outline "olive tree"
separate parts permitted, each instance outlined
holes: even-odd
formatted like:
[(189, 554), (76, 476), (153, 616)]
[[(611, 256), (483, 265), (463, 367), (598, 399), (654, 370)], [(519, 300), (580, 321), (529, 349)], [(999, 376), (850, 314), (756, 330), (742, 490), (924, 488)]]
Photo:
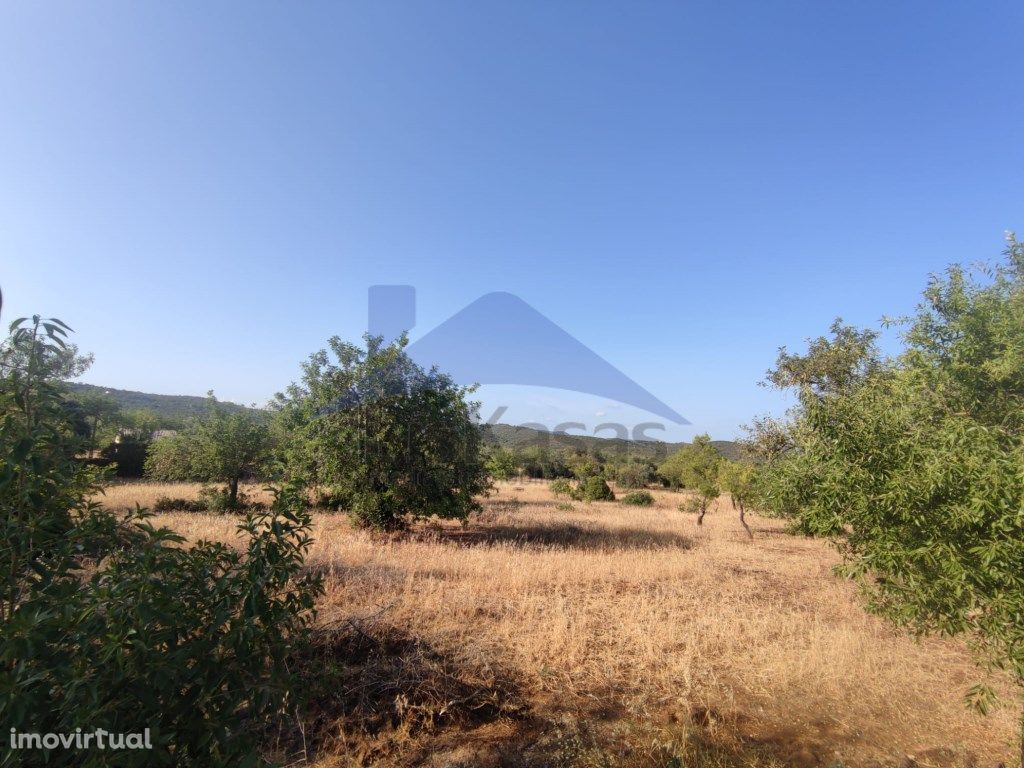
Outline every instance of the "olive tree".
[(339, 499), (362, 525), (383, 529), (402, 528), (412, 519), (431, 517), (464, 519), (480, 505), (474, 498), (488, 488), (478, 423), (478, 404), (466, 400), (473, 389), (456, 385), (450, 377), (434, 369), (427, 371), (413, 362), (405, 352), (406, 337), (386, 345), (382, 338), (366, 335), (364, 348), (331, 337), (328, 350), (317, 352), (302, 366), (302, 379), (277, 396), (277, 406), (287, 441), (287, 459), (290, 470), (330, 489), (332, 497)]

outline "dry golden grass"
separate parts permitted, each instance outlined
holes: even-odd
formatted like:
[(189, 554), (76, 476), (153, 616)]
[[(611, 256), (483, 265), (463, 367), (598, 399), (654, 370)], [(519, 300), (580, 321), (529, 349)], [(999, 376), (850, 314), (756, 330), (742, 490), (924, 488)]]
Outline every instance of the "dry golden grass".
[[(544, 483), (502, 484), (470, 526), (425, 524), (406, 535), (384, 538), (353, 529), (343, 515), (318, 514), (311, 563), (327, 575), (320, 620), (324, 626), (358, 626), (369, 636), (399, 635), (422, 645), (397, 644), (397, 654), (427, 647), (434, 667), (517, 700), (516, 708), (445, 726), (444, 711), (413, 726), (399, 719), (374, 733), (359, 733), (350, 718), (322, 724), (325, 748), (315, 765), (779, 765), (896, 765), (909, 754), (921, 765), (992, 765), (1013, 755), (1015, 712), (1001, 709), (983, 718), (964, 709), (962, 694), (980, 674), (958, 642), (932, 638), (916, 642), (864, 613), (853, 586), (831, 575), (837, 556), (824, 542), (788, 536), (778, 522), (748, 515), (755, 538), (749, 541), (728, 502), (720, 502), (699, 529), (691, 516), (676, 511), (681, 495), (655, 490), (656, 506), (641, 509), (608, 502), (559, 509)], [(232, 539), (233, 518), (181, 513), (158, 518), (188, 537)], [(111, 506), (151, 505), (157, 496), (193, 497), (199, 486), (114, 486), (105, 497)]]

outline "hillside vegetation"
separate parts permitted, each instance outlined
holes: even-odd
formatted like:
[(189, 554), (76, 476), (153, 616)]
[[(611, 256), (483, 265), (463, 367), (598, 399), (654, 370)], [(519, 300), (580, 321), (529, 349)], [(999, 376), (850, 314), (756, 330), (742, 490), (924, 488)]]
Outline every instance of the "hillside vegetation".
[[(661, 460), (689, 444), (684, 442), (640, 441), (626, 440), (619, 438), (547, 432), (529, 427), (499, 424), (485, 426), (484, 437), (485, 443), (509, 449), (523, 449), (533, 447), (545, 447), (580, 453), (591, 453), (598, 451), (609, 455), (620, 454), (647, 460)], [(715, 440), (711, 443), (723, 457), (734, 460), (741, 460), (743, 456), (740, 444), (734, 441)]]
[[(113, 401), (124, 411), (149, 411), (163, 418), (182, 420), (207, 416), (210, 412), (210, 397), (179, 395), (166, 395), (147, 393), (68, 381), (66, 385), (73, 394), (102, 396)], [(229, 411), (247, 410), (246, 406), (218, 400), (220, 406)]]

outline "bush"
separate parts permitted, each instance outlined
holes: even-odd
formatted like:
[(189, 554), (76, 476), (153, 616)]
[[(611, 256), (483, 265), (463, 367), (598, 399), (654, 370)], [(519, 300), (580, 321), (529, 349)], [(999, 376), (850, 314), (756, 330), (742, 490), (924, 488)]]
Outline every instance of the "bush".
[(574, 506), (570, 503), (566, 502), (561, 502), (556, 505), (556, 510), (565, 512), (575, 510)]
[(116, 476), (122, 478), (142, 478), (148, 451), (148, 443), (136, 440), (127, 439), (120, 442), (111, 443), (101, 451), (101, 456), (115, 463), (116, 467), (115, 472)]
[(676, 507), (679, 512), (690, 514), (700, 514), (702, 507), (702, 501), (699, 496), (689, 496)]
[(156, 500), (153, 507), (154, 512), (184, 511), (189, 512), (205, 512), (207, 509), (207, 504), (205, 500), (200, 499), (196, 500), (192, 500), (176, 497), (160, 496)]
[(320, 489), (314, 497), (314, 506), (334, 511), (348, 510), (351, 505), (351, 498), (349, 495), (334, 489)]
[(579, 483), (573, 491), (572, 497), (580, 501), (615, 501), (615, 496), (611, 489), (603, 478), (594, 476), (596, 477), (589, 477)]
[[(92, 726), (118, 732), (138, 732), (150, 727), (154, 750), (124, 764), (237, 765), (255, 758), (255, 730), (282, 712), (293, 691), (287, 658), (305, 633), (320, 586), (316, 576), (299, 576), (309, 541), (309, 522), (299, 490), (287, 488), (277, 493), (272, 512), (251, 513), (238, 529), (246, 539), (243, 552), (224, 544), (205, 542), (189, 547), (171, 530), (154, 528), (137, 512), (124, 521), (92, 520), (68, 533), (67, 543), (91, 545), (100, 529), (127, 526), (142, 535), (136, 544), (109, 549), (103, 568), (87, 579), (77, 567), (51, 574), (55, 580), (32, 588), (9, 624), (2, 660), (12, 672), (12, 696), (0, 704), (5, 721), (23, 729), (61, 732)], [(56, 764), (77, 764), (78, 755), (73, 751), (55, 754)]]
[(95, 471), (74, 462), (75, 441), (61, 403), (62, 395), (38, 361), (60, 344), (57, 322), (34, 318), (30, 329), (14, 326), (8, 348), (16, 344), (27, 366), (0, 350), (0, 407), (0, 449), (8, 459), (0, 480), (0, 499), (6, 546), (0, 549), (0, 621), (4, 628), (0, 644), (0, 720), (17, 731), (68, 733), (101, 729), (117, 733), (150, 733), (153, 750), (82, 753), (76, 749), (49, 752), (48, 766), (258, 766), (256, 736), (274, 720), (294, 716), (295, 690), (287, 659), (303, 642), (321, 586), (320, 577), (304, 571), (310, 524), (301, 488), (292, 484), (276, 492), (271, 511), (250, 513), (239, 526), (242, 548), (206, 541), (189, 546), (168, 528), (155, 528), (141, 509), (119, 519), (89, 498), (99, 491)]
[(621, 500), (623, 504), (637, 506), (651, 506), (654, 502), (654, 497), (647, 491), (637, 491), (625, 495)]
[(653, 475), (652, 468), (647, 464), (634, 461), (619, 467), (616, 471), (615, 476), (616, 481), (621, 488), (634, 489), (640, 489), (645, 488), (652, 479)]
[(502, 447), (498, 446), (491, 451), (487, 457), (485, 465), (489, 476), (495, 480), (510, 480), (518, 474), (519, 470), (517, 459), (514, 453)]
[(205, 485), (200, 491), (200, 497), (207, 511), (217, 514), (250, 510), (256, 511), (266, 509), (264, 502), (253, 501), (250, 496), (241, 490), (237, 491), (233, 499), (229, 488), (219, 488)]
[(556, 498), (567, 497), (572, 495), (573, 489), (570, 483), (561, 477), (550, 482), (549, 489)]

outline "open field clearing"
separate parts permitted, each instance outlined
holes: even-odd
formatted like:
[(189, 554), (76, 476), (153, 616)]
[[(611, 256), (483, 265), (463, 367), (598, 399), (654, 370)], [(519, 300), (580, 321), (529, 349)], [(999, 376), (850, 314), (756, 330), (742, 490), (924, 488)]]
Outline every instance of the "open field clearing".
[[(607, 501), (559, 509), (545, 483), (502, 483), (469, 526), (425, 524), (406, 534), (387, 536), (355, 530), (342, 514), (318, 514), (309, 565), (325, 572), (328, 587), (320, 609), (319, 655), (309, 681), (318, 709), (303, 730), (321, 751), (311, 762), (321, 768), (361, 764), (454, 766), (585, 765), (898, 765), (909, 756), (920, 766), (991, 766), (1012, 756), (1016, 714), (1011, 707), (980, 717), (964, 708), (963, 694), (981, 676), (960, 643), (934, 638), (914, 641), (864, 613), (853, 586), (830, 573), (838, 557), (824, 542), (789, 536), (779, 522), (748, 514), (755, 539), (749, 540), (727, 500), (720, 500), (700, 528), (677, 509), (681, 494), (655, 490), (656, 504), (644, 509)], [(110, 487), (104, 501), (111, 507), (151, 506), (159, 496), (195, 498), (199, 485), (126, 484)], [(189, 538), (232, 539), (235, 520), (229, 516), (171, 512), (156, 518)], [(340, 683), (318, 687), (330, 672)]]

